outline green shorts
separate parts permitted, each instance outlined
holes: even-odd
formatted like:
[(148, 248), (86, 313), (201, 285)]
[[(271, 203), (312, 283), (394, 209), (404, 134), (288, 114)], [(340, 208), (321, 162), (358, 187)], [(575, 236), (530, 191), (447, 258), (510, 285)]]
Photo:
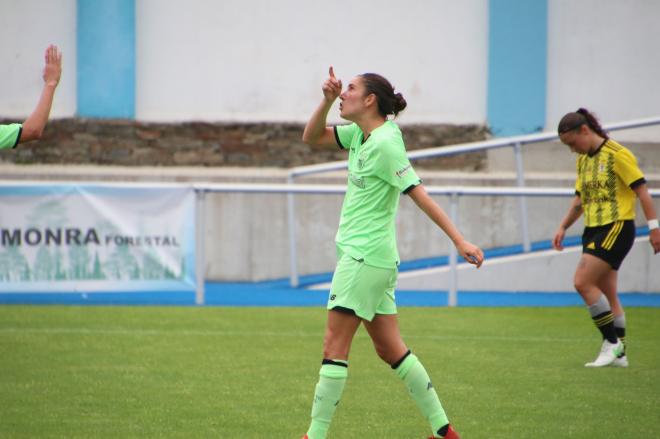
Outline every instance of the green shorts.
[(376, 314), (397, 314), (394, 293), (397, 281), (398, 271), (396, 267), (389, 269), (371, 266), (344, 253), (339, 255), (339, 259), (333, 276), (327, 309), (353, 313), (364, 320), (371, 321)]

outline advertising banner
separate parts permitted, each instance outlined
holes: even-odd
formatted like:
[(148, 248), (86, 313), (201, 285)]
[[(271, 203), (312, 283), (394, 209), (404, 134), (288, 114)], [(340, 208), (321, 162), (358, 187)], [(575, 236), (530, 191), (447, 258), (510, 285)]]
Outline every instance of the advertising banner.
[(195, 194), (193, 188), (174, 186), (142, 186), (53, 184), (25, 185), (0, 185), (0, 292), (108, 292), (195, 291)]

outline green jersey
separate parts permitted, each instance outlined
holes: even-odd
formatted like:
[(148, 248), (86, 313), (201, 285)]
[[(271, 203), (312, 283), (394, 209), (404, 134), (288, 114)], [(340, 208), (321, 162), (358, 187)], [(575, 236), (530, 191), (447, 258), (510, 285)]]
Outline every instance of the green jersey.
[(18, 143), (23, 125), (14, 123), (16, 124), (0, 125), (0, 149), (9, 148), (14, 148)]
[(336, 244), (341, 251), (369, 265), (385, 268), (397, 267), (399, 258), (396, 242), (395, 220), (401, 192), (406, 192), (421, 183), (407, 157), (405, 147), (399, 127), (391, 121), (387, 121), (372, 132), (365, 142), (362, 131), (356, 123), (335, 127), (335, 135), (338, 145), (349, 150), (349, 175), (346, 194), (344, 199), (339, 227), (336, 237)]

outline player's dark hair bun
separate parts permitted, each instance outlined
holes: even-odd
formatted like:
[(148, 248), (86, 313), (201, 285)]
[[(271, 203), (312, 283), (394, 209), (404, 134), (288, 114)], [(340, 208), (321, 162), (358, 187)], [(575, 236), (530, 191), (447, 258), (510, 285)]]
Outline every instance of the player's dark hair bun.
[(379, 114), (384, 117), (391, 115), (397, 116), (399, 112), (403, 111), (406, 107), (407, 103), (401, 93), (394, 93), (394, 88), (388, 80), (379, 74), (371, 73), (367, 73), (360, 75), (368, 94), (374, 94), (377, 99)]
[(402, 111), (406, 108), (407, 104), (406, 100), (405, 99), (401, 93), (397, 93), (394, 95), (393, 112), (396, 116), (400, 111)]

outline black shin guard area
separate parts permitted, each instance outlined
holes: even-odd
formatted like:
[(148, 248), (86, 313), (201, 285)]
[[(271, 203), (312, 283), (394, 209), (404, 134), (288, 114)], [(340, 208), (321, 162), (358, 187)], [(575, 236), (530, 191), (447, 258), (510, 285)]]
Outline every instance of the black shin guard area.
[(391, 368), (394, 369), (398, 368), (403, 362), (411, 353), (411, 352), (409, 349), (398, 361), (391, 365)]
[(341, 366), (347, 368), (348, 366), (347, 362), (334, 361), (330, 359), (323, 359), (322, 361), (322, 365), (332, 365)]
[(449, 424), (446, 424), (446, 425), (442, 427), (438, 430), (436, 434), (441, 436), (442, 437), (446, 436), (447, 432), (448, 432)]

